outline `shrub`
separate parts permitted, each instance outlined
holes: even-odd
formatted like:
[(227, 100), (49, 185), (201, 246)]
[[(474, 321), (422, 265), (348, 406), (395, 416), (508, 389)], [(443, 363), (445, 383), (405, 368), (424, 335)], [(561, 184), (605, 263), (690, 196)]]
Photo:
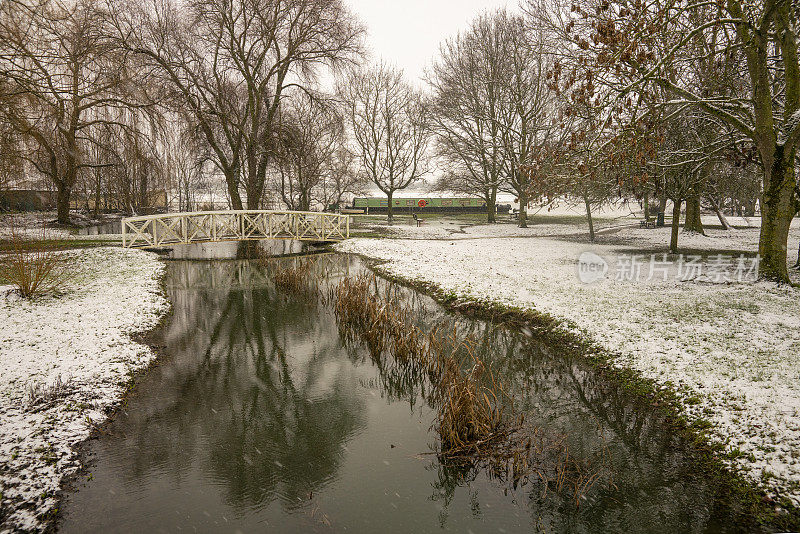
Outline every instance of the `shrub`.
[(0, 283), (9, 284), (15, 287), (18, 293), (25, 298), (32, 298), (57, 289), (66, 282), (68, 273), (66, 266), (68, 258), (64, 253), (53, 248), (47, 244), (46, 230), (43, 225), (41, 238), (27, 239), (16, 230), (12, 222), (10, 236), (10, 251), (0, 255)]

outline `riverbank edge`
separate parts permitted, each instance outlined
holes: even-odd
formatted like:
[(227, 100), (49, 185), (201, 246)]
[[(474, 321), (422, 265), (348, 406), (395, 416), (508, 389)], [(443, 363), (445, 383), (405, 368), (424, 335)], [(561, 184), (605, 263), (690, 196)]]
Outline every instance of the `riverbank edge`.
[(604, 378), (655, 406), (670, 422), (671, 430), (691, 444), (696, 454), (697, 467), (721, 494), (721, 500), (729, 507), (742, 510), (742, 515), (751, 517), (754, 525), (778, 531), (800, 531), (800, 508), (796, 507), (785, 497), (769, 498), (766, 488), (750, 480), (725, 462), (732, 455), (719, 443), (714, 443), (709, 436), (710, 422), (701, 418), (688, 418), (681, 408), (681, 399), (687, 400), (670, 384), (662, 384), (644, 376), (640, 371), (627, 367), (621, 367), (613, 363), (618, 355), (592, 340), (577, 333), (578, 329), (567, 320), (534, 309), (509, 306), (492, 301), (467, 298), (444, 289), (435, 283), (396, 275), (385, 267), (392, 262), (363, 254), (349, 252), (360, 257), (373, 272), (388, 280), (421, 292), (432, 298), (449, 311), (520, 330), (527, 329), (549, 342), (557, 343), (560, 347), (588, 364)]
[[(63, 515), (63, 505), (68, 494), (76, 491), (80, 480), (91, 473), (94, 462), (89, 450), (90, 443), (106, 434), (110, 426), (122, 410), (126, 408), (130, 399), (143, 379), (155, 368), (161, 365), (164, 356), (163, 345), (155, 342), (174, 313), (174, 307), (166, 289), (166, 269), (163, 269), (158, 282), (158, 292), (166, 301), (166, 308), (151, 328), (137, 332), (130, 333), (128, 337), (135, 343), (146, 347), (154, 354), (147, 364), (137, 368), (131, 368), (126, 380), (121, 384), (121, 390), (116, 400), (104, 410), (105, 419), (92, 427), (88, 436), (73, 447), (80, 465), (77, 469), (62, 478), (60, 488), (56, 495), (56, 506), (42, 520), (44, 533), (51, 534), (58, 532), (59, 523)], [(166, 263), (164, 259), (159, 257), (159, 262)]]

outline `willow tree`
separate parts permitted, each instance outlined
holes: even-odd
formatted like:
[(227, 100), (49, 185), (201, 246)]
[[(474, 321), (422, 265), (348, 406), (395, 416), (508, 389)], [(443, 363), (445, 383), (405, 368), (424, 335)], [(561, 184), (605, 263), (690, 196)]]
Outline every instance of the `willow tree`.
[(225, 178), (231, 204), (234, 209), (259, 208), (264, 194), (267, 172), (274, 161), (280, 128), (279, 121), (282, 101), (293, 91), (309, 93), (320, 68), (338, 68), (358, 59), (362, 51), (363, 28), (340, 0), (194, 0), (190, 2), (165, 1), (154, 6), (130, 7), (128, 18), (117, 18), (120, 39), (162, 83), (165, 100), (188, 117), (209, 148), (214, 163)]
[(0, 3), (0, 76), (3, 80), (0, 90), (5, 104), (0, 109), (3, 118), (26, 143), (27, 149), (19, 154), (41, 174), (51, 181), (57, 192), (58, 223), (70, 224), (69, 209), (73, 190), (81, 174), (100, 164), (91, 158), (92, 150), (101, 140), (94, 134), (99, 131), (98, 125), (114, 123), (103, 114), (110, 109), (121, 109), (134, 105), (130, 94), (136, 87), (134, 73), (128, 69), (125, 54), (111, 40), (108, 13), (101, 1), (83, 0), (67, 3), (45, 0)]

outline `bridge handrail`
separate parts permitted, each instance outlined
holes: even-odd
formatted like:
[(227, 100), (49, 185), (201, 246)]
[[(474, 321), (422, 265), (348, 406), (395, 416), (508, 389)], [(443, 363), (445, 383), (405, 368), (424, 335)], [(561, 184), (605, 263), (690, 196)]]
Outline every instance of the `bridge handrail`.
[[(214, 211), (181, 212), (125, 217), (121, 220), (123, 247), (127, 248), (136, 245), (139, 237), (144, 241), (140, 246), (211, 241), (261, 239), (277, 238), (281, 239), (294, 238), (301, 240), (315, 240), (310, 236), (298, 230), (299, 223), (295, 225), (295, 234), (290, 231), (283, 233), (272, 233), (272, 227), (268, 228), (268, 235), (259, 234), (250, 227), (250, 234), (244, 229), (245, 219), (241, 219), (241, 235), (232, 240), (229, 235), (218, 240), (215, 234), (212, 238), (206, 234), (207, 239), (195, 239), (196, 234), (189, 236), (187, 231), (188, 225), (185, 221), (180, 223), (180, 236), (174, 227), (168, 225), (177, 223), (164, 223), (165, 220), (180, 219), (190, 220), (194, 218), (210, 217), (213, 225), (213, 216), (220, 216), (226, 217), (235, 216), (252, 216), (269, 215), (271, 224), (272, 216), (287, 216), (296, 218), (300, 217), (304, 219), (313, 218), (325, 220), (335, 220), (339, 223), (336, 228), (338, 235), (336, 239), (331, 239), (333, 234), (318, 236), (324, 241), (344, 239), (349, 237), (349, 228), (350, 218), (347, 214), (307, 211), (279, 210), (214, 210)], [(160, 223), (177, 239), (173, 240), (167, 236), (162, 235), (161, 240), (156, 236), (155, 229), (156, 223)], [(153, 232), (152, 239), (144, 238), (147, 233), (146, 227), (149, 221), (156, 221), (151, 224), (150, 228)], [(133, 230), (132, 237), (128, 242), (128, 229)], [(345, 229), (340, 228), (343, 222)]]
[(121, 220), (134, 222), (143, 221), (154, 219), (170, 218), (184, 216), (220, 215), (243, 214), (277, 214), (288, 215), (301, 214), (317, 216), (325, 216), (337, 218), (349, 217), (345, 214), (325, 212), (311, 211), (275, 210), (216, 210), (214, 211), (176, 212), (149, 215), (125, 217)]

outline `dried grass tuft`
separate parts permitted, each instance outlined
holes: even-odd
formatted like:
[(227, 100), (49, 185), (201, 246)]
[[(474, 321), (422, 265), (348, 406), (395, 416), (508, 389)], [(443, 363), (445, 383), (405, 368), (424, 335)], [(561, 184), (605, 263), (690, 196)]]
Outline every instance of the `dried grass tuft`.
[(438, 455), (443, 463), (466, 472), (485, 468), (492, 476), (510, 481), (515, 485), (534, 478), (540, 481), (544, 491), (573, 489), (576, 503), (600, 477), (601, 470), (571, 456), (564, 436), (551, 437), (540, 429), (526, 425), (523, 414), (515, 414), (512, 401), (500, 379), (475, 351), (475, 339), (471, 337), (461, 338), (457, 331), (446, 332), (436, 326), (426, 333), (414, 324), (414, 311), (391, 286), (381, 293), (375, 274), (362, 274), (352, 278), (345, 278), (329, 290), (327, 301), (333, 305), (343, 339), (348, 343), (363, 342), (367, 347), (373, 360), (384, 370), (392, 366), (400, 368), (399, 376), (426, 376), (431, 384), (426, 399), (437, 411), (433, 426), (440, 437)]
[(313, 295), (317, 293), (319, 277), (316, 274), (314, 268), (315, 262), (310, 258), (294, 258), (290, 260), (263, 260), (264, 264), (267, 268), (277, 288), (297, 294)]
[(10, 252), (0, 254), (0, 282), (14, 286), (19, 295), (28, 299), (43, 295), (57, 290), (69, 279), (70, 272), (68, 268), (69, 257), (61, 251), (55, 249), (48, 245), (46, 230), (43, 225), (40, 238), (32, 239), (27, 239), (16, 231), (12, 218), (10, 230)]

